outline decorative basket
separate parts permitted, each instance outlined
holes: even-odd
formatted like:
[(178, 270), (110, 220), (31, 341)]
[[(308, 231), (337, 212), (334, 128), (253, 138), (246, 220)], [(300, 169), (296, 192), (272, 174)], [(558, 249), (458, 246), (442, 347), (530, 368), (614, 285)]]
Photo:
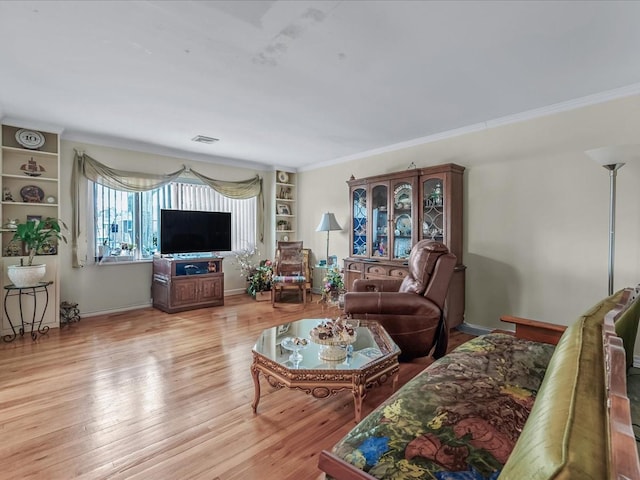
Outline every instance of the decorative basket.
[(345, 359), (347, 355), (347, 346), (354, 343), (357, 337), (357, 333), (354, 331), (354, 335), (342, 340), (333, 338), (319, 339), (315, 334), (310, 334), (310, 340), (315, 343), (321, 346), (318, 355), (320, 359), (330, 361), (337, 361)]
[(332, 337), (325, 339), (320, 339), (312, 333), (310, 333), (310, 339), (315, 343), (320, 345), (335, 346), (346, 346), (355, 342), (357, 337), (357, 332), (354, 332), (354, 334), (346, 339), (337, 339)]

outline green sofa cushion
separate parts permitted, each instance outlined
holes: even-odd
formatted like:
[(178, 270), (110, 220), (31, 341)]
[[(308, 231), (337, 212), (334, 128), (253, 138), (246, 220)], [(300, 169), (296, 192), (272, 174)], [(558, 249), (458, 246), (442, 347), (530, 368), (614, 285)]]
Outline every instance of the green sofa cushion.
[(605, 422), (606, 414), (602, 340), (602, 326), (605, 314), (617, 304), (622, 295), (621, 291), (597, 303), (564, 332), (551, 359), (531, 413), (517, 442), (499, 477), (503, 480), (591, 479), (600, 480), (607, 478), (607, 431)]

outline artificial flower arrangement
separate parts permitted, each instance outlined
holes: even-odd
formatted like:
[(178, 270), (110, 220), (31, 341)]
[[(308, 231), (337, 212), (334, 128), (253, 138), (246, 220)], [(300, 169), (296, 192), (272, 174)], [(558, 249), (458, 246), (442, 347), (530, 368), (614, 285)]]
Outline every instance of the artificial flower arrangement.
[(254, 247), (238, 251), (235, 255), (238, 266), (241, 276), (246, 277), (248, 284), (247, 289), (247, 293), (255, 298), (257, 292), (271, 291), (271, 282), (273, 274), (273, 265), (271, 260), (261, 260), (257, 266), (253, 261), (253, 257), (259, 254), (258, 250)]
[(322, 301), (329, 301), (333, 300), (335, 296), (344, 291), (344, 284), (343, 275), (337, 266), (333, 266), (328, 268), (326, 275), (323, 279), (322, 296)]
[(252, 271), (248, 277), (249, 283), (247, 291), (251, 296), (255, 297), (257, 292), (267, 291), (271, 291), (271, 282), (273, 274), (273, 266), (271, 260), (262, 260), (258, 266)]

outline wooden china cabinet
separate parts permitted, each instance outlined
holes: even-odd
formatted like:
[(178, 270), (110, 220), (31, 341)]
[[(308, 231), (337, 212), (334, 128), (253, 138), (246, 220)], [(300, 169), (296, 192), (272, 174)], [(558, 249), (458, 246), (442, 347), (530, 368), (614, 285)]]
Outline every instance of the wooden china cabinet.
[(452, 328), (464, 322), (465, 280), (465, 268), (462, 257), (462, 191), (464, 167), (452, 163), (357, 179), (353, 178), (349, 180), (351, 218), (350, 233), (350, 255), (345, 260), (345, 287), (350, 291), (355, 278), (383, 278), (394, 277), (403, 278), (408, 273), (407, 262), (412, 246), (422, 239), (432, 239), (444, 243), (458, 259), (446, 304), (448, 325)]

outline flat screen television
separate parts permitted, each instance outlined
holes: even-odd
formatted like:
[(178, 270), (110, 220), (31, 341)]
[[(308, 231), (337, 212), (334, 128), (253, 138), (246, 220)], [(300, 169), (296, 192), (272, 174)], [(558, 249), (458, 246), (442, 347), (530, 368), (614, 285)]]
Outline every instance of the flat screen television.
[(160, 249), (162, 254), (172, 254), (231, 251), (231, 213), (224, 212), (195, 211), (162, 209), (160, 217)]

